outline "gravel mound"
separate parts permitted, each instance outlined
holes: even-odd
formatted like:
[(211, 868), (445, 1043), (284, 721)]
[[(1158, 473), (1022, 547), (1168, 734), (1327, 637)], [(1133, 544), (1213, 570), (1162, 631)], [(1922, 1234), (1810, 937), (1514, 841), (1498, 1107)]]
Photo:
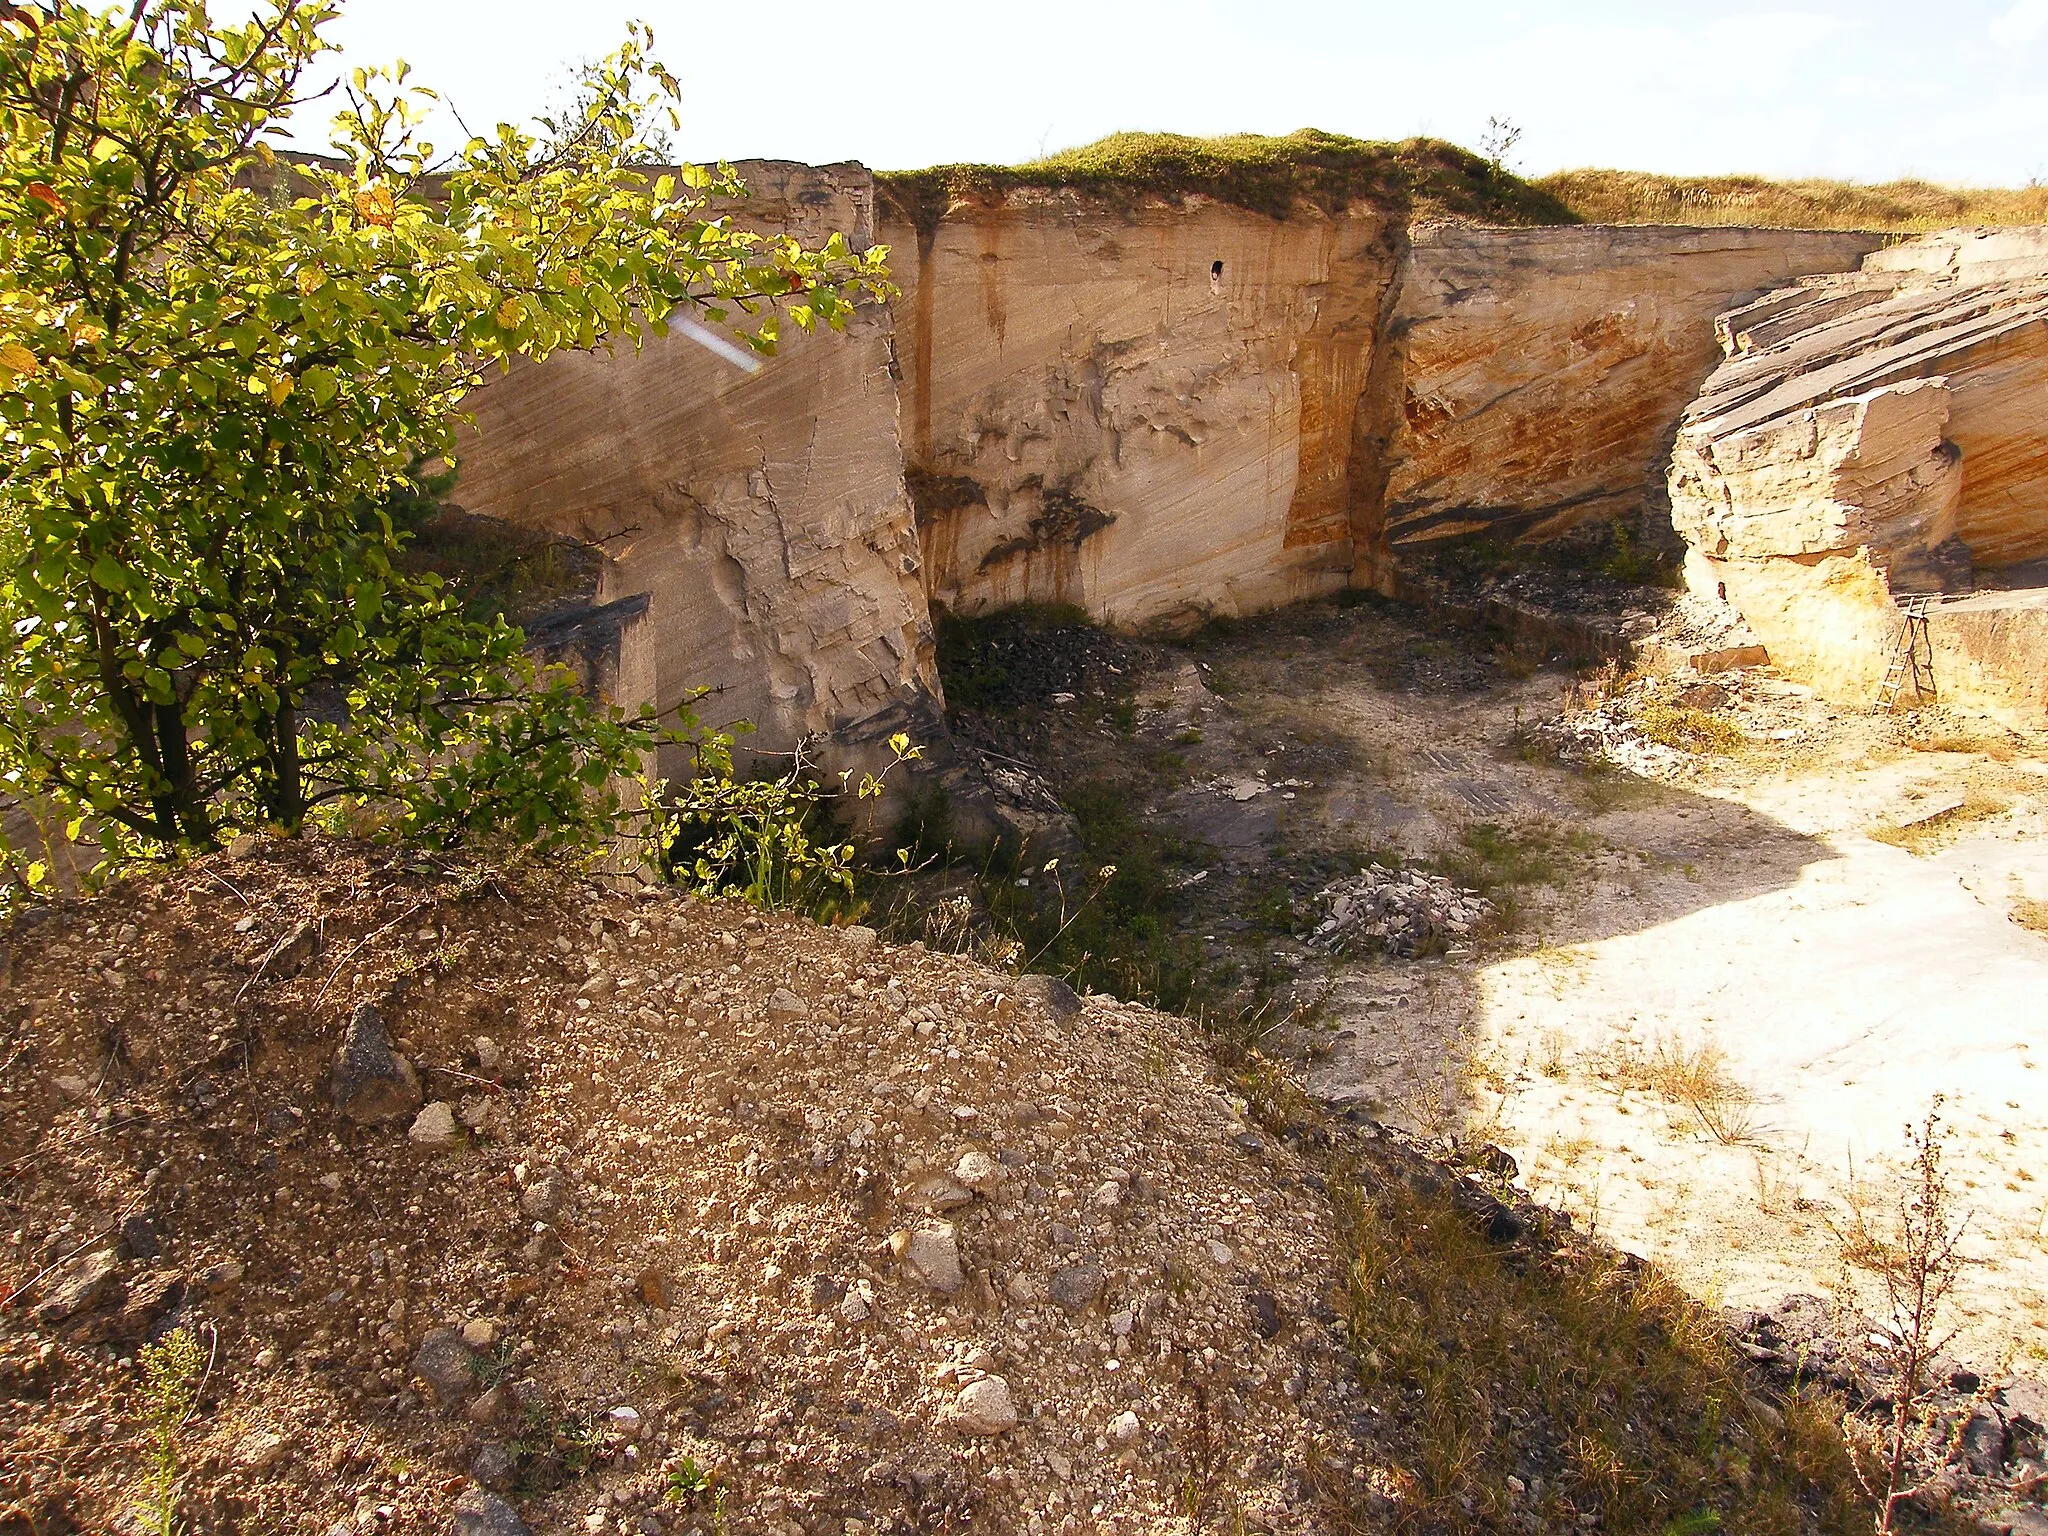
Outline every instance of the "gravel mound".
[(1190, 1494), (1267, 1532), (1333, 1529), (1316, 1469), (1348, 1465), (1359, 1392), (1328, 1297), (1341, 1285), (1328, 1209), (1295, 1154), (1251, 1125), (1177, 1021), (1096, 997), (1062, 1009), (1058, 993), (955, 958), (722, 904), (483, 871), (440, 871), (382, 848), (280, 844), (138, 882), (0, 935), (0, 1444), (0, 1498), (50, 1529), (120, 1529), (144, 1485), (147, 1410), (137, 1352), (150, 1339), (191, 1328), (211, 1361), (176, 1447), (191, 1530), (592, 1532), (1184, 1531)]

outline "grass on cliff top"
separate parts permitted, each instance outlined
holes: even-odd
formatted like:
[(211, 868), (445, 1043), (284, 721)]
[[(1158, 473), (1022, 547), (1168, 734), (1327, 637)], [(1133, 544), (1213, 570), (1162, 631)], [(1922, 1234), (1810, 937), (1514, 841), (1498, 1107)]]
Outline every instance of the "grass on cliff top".
[(1906, 233), (1960, 226), (2004, 226), (2048, 223), (2048, 187), (1962, 189), (1912, 179), (1869, 185), (1818, 179), (1776, 181), (1754, 176), (1682, 177), (1606, 169), (1579, 169), (1540, 178), (1532, 186), (1569, 210), (1573, 221), (1600, 224), (1665, 224), (1859, 230)]
[(1406, 210), (1412, 223), (1436, 220), (1493, 225), (1661, 224), (1863, 230), (1906, 234), (1956, 226), (2048, 224), (2048, 186), (2007, 189), (1957, 188), (1912, 179), (1869, 185), (1819, 179), (1776, 181), (1754, 176), (1684, 177), (1608, 169), (1578, 169), (1527, 181), (1450, 142), (1418, 137), (1399, 142), (1366, 141), (1312, 128), (1281, 136), (1243, 134), (1209, 137), (1128, 131), (1017, 166), (962, 164), (877, 174), (878, 187), (920, 230), (931, 231), (952, 201), (994, 203), (1014, 188), (1071, 189), (1114, 200), (1203, 196), (1278, 218), (1303, 201), (1331, 212), (1356, 198), (1375, 199)]
[(1576, 223), (1567, 209), (1529, 183), (1450, 143), (1419, 138), (1397, 143), (1367, 141), (1305, 128), (1282, 137), (1243, 134), (1206, 138), (1175, 134), (1123, 132), (1019, 166), (959, 164), (877, 175), (878, 186), (921, 228), (930, 229), (954, 200), (993, 202), (1017, 188), (1072, 189), (1112, 199), (1161, 198), (1174, 201), (1195, 193), (1274, 217), (1283, 217), (1302, 200), (1331, 212), (1356, 198), (1376, 199), (1412, 210), (1413, 218), (1442, 217), (1501, 224)]

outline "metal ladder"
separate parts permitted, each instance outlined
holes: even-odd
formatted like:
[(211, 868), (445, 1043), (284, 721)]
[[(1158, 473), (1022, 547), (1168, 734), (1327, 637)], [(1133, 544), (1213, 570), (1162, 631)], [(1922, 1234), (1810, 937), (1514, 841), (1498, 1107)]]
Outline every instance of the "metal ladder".
[(1894, 709), (1907, 683), (1913, 686), (1916, 704), (1936, 696), (1928, 615), (1934, 599), (1932, 595), (1910, 594), (1899, 597), (1901, 621), (1895, 635), (1886, 673), (1878, 691), (1872, 712), (1881, 713)]

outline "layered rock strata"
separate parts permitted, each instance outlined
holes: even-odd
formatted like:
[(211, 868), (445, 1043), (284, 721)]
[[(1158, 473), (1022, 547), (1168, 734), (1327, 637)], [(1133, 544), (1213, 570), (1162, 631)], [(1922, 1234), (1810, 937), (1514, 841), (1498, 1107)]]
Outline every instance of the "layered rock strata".
[(1584, 521), (1662, 512), (1665, 466), (1679, 417), (1719, 360), (1712, 320), (1739, 300), (1811, 273), (1841, 272), (1877, 245), (1879, 237), (1851, 232), (1586, 226), (1518, 229), (1426, 226), (1415, 233), (1395, 313), (1400, 408), (1387, 454), (1382, 520), (1393, 547), (1472, 533), (1547, 538)]
[(1030, 602), (1077, 604), (1102, 622), (1135, 625), (1214, 613), (1242, 614), (1348, 585), (1353, 571), (1354, 439), (1402, 244), (1400, 210), (1366, 201), (1329, 215), (1304, 204), (1284, 221), (1204, 199), (1121, 205), (1071, 192), (1017, 190), (996, 203), (957, 202), (934, 222), (884, 214), (901, 299), (895, 305), (904, 378), (905, 437), (932, 602), (969, 614)]
[[(1724, 315), (1717, 326), (1727, 356), (1687, 413), (1672, 457), (1669, 482), (1675, 526), (1688, 543), (1688, 581), (1732, 599), (1779, 661), (1841, 698), (1869, 698), (1881, 683), (1898, 622), (1894, 594), (1968, 591), (1974, 574), (2048, 557), (2048, 437), (2040, 422), (2048, 395), (2048, 233), (2008, 231), (1933, 235), (1872, 255), (1856, 273), (1804, 282)], [(2031, 633), (2035, 620), (2024, 611), (1994, 625), (1989, 613), (2014, 609), (2009, 598), (1938, 607), (1931, 625), (1935, 647), (1957, 646), (1945, 693), (1995, 707), (2029, 708), (2038, 688), (2012, 668), (2009, 629)]]

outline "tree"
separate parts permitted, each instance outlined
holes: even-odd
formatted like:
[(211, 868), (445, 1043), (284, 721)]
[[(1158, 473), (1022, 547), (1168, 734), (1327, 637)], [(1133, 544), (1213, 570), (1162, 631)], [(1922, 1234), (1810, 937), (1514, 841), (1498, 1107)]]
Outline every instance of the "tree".
[(104, 14), (74, 0), (0, 5), (0, 546), (12, 569), (0, 593), (0, 777), (14, 794), (91, 820), (114, 855), (205, 849), (246, 827), (284, 829), (369, 804), (411, 834), (448, 838), (489, 830), (540, 843), (600, 838), (624, 813), (617, 783), (663, 735), (694, 723), (623, 714), (528, 660), (515, 627), (469, 613), (437, 578), (404, 569), (409, 484), (422, 465), (451, 459), (463, 397), (493, 365), (658, 336), (677, 309), (696, 308), (767, 353), (781, 322), (838, 328), (855, 305), (888, 294), (881, 250), (856, 254), (836, 234), (819, 249), (735, 229), (705, 204), (744, 192), (728, 168), (648, 171), (642, 129), (678, 90), (642, 27), (588, 76), (575, 112), (532, 132), (505, 124), (442, 160), (420, 134), (432, 93), (408, 85), (406, 67), (351, 75), (333, 128), (339, 162), (280, 157), (272, 149), (339, 7), (325, 0), (267, 0), (248, 23), (216, 24), (201, 0), (148, 0)]

